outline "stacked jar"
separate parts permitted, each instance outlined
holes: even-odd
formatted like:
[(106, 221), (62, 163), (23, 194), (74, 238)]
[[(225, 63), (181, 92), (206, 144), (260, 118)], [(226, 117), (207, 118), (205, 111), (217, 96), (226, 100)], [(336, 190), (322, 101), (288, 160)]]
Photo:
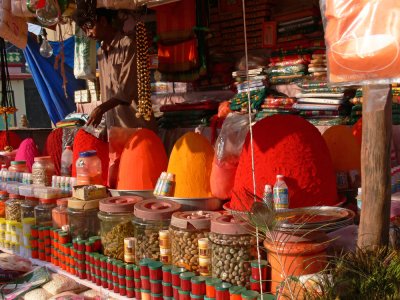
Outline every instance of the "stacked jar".
[(170, 227), (172, 251), (172, 263), (177, 266), (183, 267), (190, 271), (197, 272), (199, 267), (199, 260), (198, 239), (207, 238), (210, 231), (211, 219), (221, 215), (215, 212), (208, 212), (198, 211), (196, 212), (177, 212), (172, 215), (171, 223)]
[(4, 191), (0, 191), (0, 247), (5, 247), (4, 243), (6, 238), (6, 223), (5, 214), (6, 204), (5, 204), (8, 199), (8, 193)]
[(22, 173), (28, 173), (29, 171), (27, 166), (26, 165), (26, 161), (11, 161), (11, 164), (8, 170), (11, 172)]
[(52, 220), (53, 228), (60, 229), (64, 226), (69, 224), (68, 223), (68, 199), (62, 198), (64, 199), (58, 199), (56, 203), (57, 203), (57, 205), (52, 211)]
[(30, 242), (32, 225), (33, 227), (35, 224), (35, 213), (34, 208), (39, 204), (38, 199), (26, 197), (25, 201), (21, 202), (21, 213), (22, 233), (22, 237), (20, 247), (20, 254), (25, 257), (31, 257), (31, 247)]
[[(9, 200), (6, 201), (5, 214), (6, 223), (5, 246), (6, 249), (13, 250), (13, 252), (18, 253), (19, 251), (20, 243), (22, 236), (21, 211), (21, 204), (23, 201), (19, 195), (11, 194), (9, 196)], [(18, 251), (15, 250), (18, 249)]]
[(51, 186), (52, 184), (52, 177), (55, 173), (55, 167), (51, 157), (49, 156), (45, 156), (41, 157), (37, 157), (34, 159), (34, 163), (32, 167), (32, 178), (33, 184), (37, 185), (46, 186)]
[(202, 238), (198, 240), (199, 263), (199, 268), (198, 270), (201, 276), (211, 276), (212, 265), (211, 262), (211, 246), (208, 238)]
[(102, 168), (101, 161), (97, 155), (97, 152), (93, 150), (89, 151), (79, 153), (79, 157), (76, 163), (77, 185), (93, 185), (97, 184), (101, 185), (103, 183), (102, 176)]
[(172, 263), (172, 259), (171, 242), (171, 238), (170, 231), (168, 230), (160, 230), (159, 235), (160, 255), (160, 261), (165, 264), (169, 264), (168, 265)]
[[(100, 220), (101, 236), (104, 254), (112, 258), (115, 258), (120, 260), (124, 260), (124, 238), (134, 237), (133, 213), (135, 204), (144, 199), (136, 196), (126, 196), (124, 197), (113, 197), (100, 200), (99, 207), (100, 210), (98, 216)], [(132, 260), (127, 262), (133, 262)]]
[(95, 200), (83, 201), (72, 198), (68, 199), (68, 217), (69, 227), (72, 238), (86, 239), (90, 237), (99, 235), (100, 224), (99, 220), (98, 215), (99, 200)]
[(219, 278), (234, 285), (243, 286), (249, 286), (249, 282), (251, 273), (250, 261), (254, 259), (255, 255), (256, 240), (254, 236), (250, 234), (244, 227), (245, 222), (236, 220), (232, 215), (226, 215), (215, 218), (211, 222), (211, 230), (209, 238), (212, 243), (212, 276)]
[(180, 209), (181, 205), (173, 201), (167, 200), (162, 201), (154, 199), (149, 199), (138, 202), (135, 206), (134, 211), (135, 239), (136, 237), (135, 262), (138, 263), (143, 258), (150, 258), (158, 261), (160, 257), (159, 240), (159, 231), (168, 229), (172, 214)]
[(39, 205), (38, 205), (34, 208), (35, 214), (36, 225), (41, 226), (47, 226), (51, 227), (52, 225), (52, 211), (56, 206), (56, 199), (39, 199)]

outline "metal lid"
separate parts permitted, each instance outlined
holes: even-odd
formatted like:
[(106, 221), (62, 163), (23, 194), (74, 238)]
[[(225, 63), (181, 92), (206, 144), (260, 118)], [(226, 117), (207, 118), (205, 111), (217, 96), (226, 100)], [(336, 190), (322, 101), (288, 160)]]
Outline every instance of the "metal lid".
[(211, 225), (211, 219), (220, 216), (220, 213), (216, 212), (204, 211), (190, 211), (186, 212), (177, 212), (173, 213), (171, 221), (171, 225), (179, 228), (186, 229), (209, 230)]
[(139, 218), (145, 220), (166, 220), (171, 219), (172, 214), (176, 211), (180, 210), (181, 206), (180, 204), (170, 200), (147, 199), (139, 202), (135, 204), (134, 211), (134, 215)]
[(93, 150), (88, 150), (90, 151), (81, 152), (79, 153), (79, 157), (85, 158), (86, 157), (92, 157), (97, 155), (97, 151)]
[(36, 162), (43, 161), (47, 161), (51, 160), (51, 156), (44, 156), (40, 157), (35, 157), (34, 160)]
[(215, 233), (231, 235), (245, 234), (249, 234), (249, 233), (245, 228), (246, 222), (235, 219), (232, 215), (224, 215), (215, 218), (211, 220), (211, 232)]
[(142, 200), (143, 200), (143, 198), (138, 196), (119, 196), (117, 197), (113, 197), (107, 198), (100, 200), (99, 207), (100, 211), (101, 211), (109, 213), (125, 213), (123, 212), (129, 213), (129, 212), (133, 213), (136, 202), (137, 203)]
[(11, 161), (11, 165), (26, 165), (26, 161)]

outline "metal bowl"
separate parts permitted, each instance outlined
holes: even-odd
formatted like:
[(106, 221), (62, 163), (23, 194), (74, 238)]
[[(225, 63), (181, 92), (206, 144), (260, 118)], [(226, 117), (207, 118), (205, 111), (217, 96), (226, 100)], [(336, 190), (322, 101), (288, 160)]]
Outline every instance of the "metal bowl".
[(209, 198), (182, 198), (172, 197), (156, 196), (157, 199), (162, 200), (171, 200), (176, 202), (182, 205), (181, 211), (196, 211), (200, 210), (207, 211), (214, 211), (221, 210), (223, 205), (225, 201), (220, 199), (211, 197)]
[(154, 198), (153, 191), (154, 190), (123, 190), (109, 189), (110, 192), (112, 197), (123, 196), (139, 196), (145, 198), (143, 199), (147, 199)]

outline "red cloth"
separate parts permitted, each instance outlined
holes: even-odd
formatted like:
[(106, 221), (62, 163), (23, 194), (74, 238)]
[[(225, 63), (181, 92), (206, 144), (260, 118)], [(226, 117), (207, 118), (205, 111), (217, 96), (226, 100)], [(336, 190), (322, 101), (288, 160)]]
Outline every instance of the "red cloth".
[(169, 73), (174, 72), (183, 72), (191, 70), (197, 67), (199, 62), (198, 56), (197, 43), (197, 39), (193, 39), (186, 41), (171, 45), (158, 44), (158, 71)]
[(57, 128), (50, 133), (46, 141), (45, 149), (43, 154), (46, 155), (51, 156), (55, 167), (55, 174), (58, 176), (62, 175), (61, 174), (61, 165), (62, 147), (62, 143), (63, 129), (61, 128)]
[(194, 110), (218, 110), (219, 104), (218, 102), (207, 100), (209, 101), (204, 101), (196, 103), (183, 103), (171, 105), (164, 105), (160, 107), (160, 111), (163, 112), (181, 111)]
[(9, 140), (10, 144), (7, 143), (6, 132), (7, 131), (1, 131), (0, 134), (0, 151), (3, 151), (6, 146), (10, 146), (14, 149), (18, 149), (19, 145), (20, 145), (22, 140), (21, 139), (15, 132), (9, 131), (8, 130)]

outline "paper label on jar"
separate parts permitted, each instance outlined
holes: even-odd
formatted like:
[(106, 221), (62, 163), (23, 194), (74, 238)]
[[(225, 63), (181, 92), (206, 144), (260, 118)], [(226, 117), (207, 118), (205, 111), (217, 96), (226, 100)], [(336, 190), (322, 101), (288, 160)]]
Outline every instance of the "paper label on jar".
[(166, 249), (170, 249), (171, 247), (170, 243), (170, 239), (168, 238), (160, 238), (159, 241), (160, 248)]
[(211, 256), (211, 252), (210, 250), (212, 249), (209, 249), (199, 248), (199, 256), (201, 257), (208, 258)]
[(160, 254), (163, 255), (171, 255), (171, 249), (167, 248), (160, 248)]

